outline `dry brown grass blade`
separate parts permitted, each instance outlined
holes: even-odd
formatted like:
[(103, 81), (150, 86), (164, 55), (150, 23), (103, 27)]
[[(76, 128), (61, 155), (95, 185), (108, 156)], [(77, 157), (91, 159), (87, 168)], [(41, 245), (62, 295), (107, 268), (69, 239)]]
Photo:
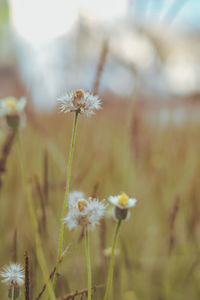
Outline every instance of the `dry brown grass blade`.
[(174, 204), (171, 211), (169, 219), (170, 233), (169, 240), (168, 251), (169, 255), (170, 255), (174, 247), (175, 243), (175, 237), (174, 230), (175, 222), (177, 215), (177, 214), (179, 210), (180, 198), (178, 197), (176, 197)]
[(25, 300), (30, 300), (30, 259), (27, 251), (26, 251), (24, 256), (25, 262)]
[(48, 181), (48, 170), (49, 172), (48, 163), (48, 152), (49, 151), (45, 150), (44, 155), (44, 163), (43, 178), (43, 188), (44, 198), (46, 205), (48, 202), (48, 188), (49, 190)]
[[(42, 296), (46, 289), (46, 283), (45, 283), (42, 288), (37, 297), (36, 296), (36, 300), (39, 300)], [(68, 246), (63, 252), (60, 259), (60, 264), (63, 260), (65, 255), (69, 248)], [(56, 270), (56, 265), (51, 272), (49, 276), (49, 278), (51, 281), (54, 275)]]
[[(58, 299), (60, 300), (71, 300), (75, 299), (76, 296), (87, 296), (88, 290), (89, 289), (81, 289), (83, 290), (78, 290), (65, 296), (61, 298)], [(93, 287), (92, 288), (92, 289), (95, 293), (96, 289), (101, 288), (104, 286), (103, 284), (101, 285), (97, 285)]]
[(108, 42), (106, 41), (104, 41), (102, 48), (102, 49), (99, 61), (97, 68), (95, 79), (93, 87), (93, 90), (94, 94), (97, 94), (99, 91), (100, 82), (103, 70), (106, 62), (106, 58), (108, 53)]
[(15, 262), (17, 262), (17, 230), (14, 231), (13, 242), (11, 251), (12, 255), (12, 260)]
[(10, 153), (13, 143), (15, 135), (14, 132), (10, 132), (7, 136), (3, 144), (1, 153), (0, 162), (0, 189), (2, 186), (2, 177), (3, 175), (6, 171), (6, 167), (7, 159)]
[(42, 227), (45, 233), (46, 231), (46, 207), (43, 193), (41, 185), (37, 176), (33, 176), (35, 177), (33, 178), (35, 187), (40, 200), (41, 207), (42, 211)]

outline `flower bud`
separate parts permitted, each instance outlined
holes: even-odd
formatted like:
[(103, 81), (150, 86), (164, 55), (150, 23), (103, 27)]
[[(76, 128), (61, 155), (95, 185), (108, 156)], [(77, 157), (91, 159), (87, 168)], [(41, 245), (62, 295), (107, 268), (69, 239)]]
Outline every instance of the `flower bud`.
[(128, 216), (128, 209), (122, 209), (116, 206), (115, 205), (114, 211), (114, 215), (115, 219), (120, 220), (126, 220)]

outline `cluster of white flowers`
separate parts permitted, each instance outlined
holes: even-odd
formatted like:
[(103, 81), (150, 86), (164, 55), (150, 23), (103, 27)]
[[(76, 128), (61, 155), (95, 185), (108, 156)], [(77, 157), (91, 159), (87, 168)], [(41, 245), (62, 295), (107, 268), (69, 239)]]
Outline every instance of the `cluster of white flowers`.
[(26, 105), (26, 98), (24, 98), (24, 97), (18, 100), (16, 98), (12, 97), (6, 97), (8, 98), (1, 99), (0, 102), (0, 116), (18, 115), (20, 115), (23, 111)]
[(87, 91), (80, 90), (76, 90), (74, 91), (70, 91), (66, 93), (66, 94), (59, 98), (58, 97), (58, 101), (60, 104), (60, 110), (65, 113), (72, 112), (76, 112), (86, 114), (86, 116), (89, 116), (94, 114), (94, 110), (99, 110), (101, 107), (101, 102), (98, 96), (91, 93)]
[(13, 284), (15, 285), (19, 285), (19, 286), (23, 284), (24, 282), (24, 271), (23, 267), (19, 264), (11, 264), (9, 265), (4, 267), (2, 272), (0, 274), (4, 279), (1, 281), (9, 285)]
[(79, 225), (84, 226), (88, 226), (88, 228), (94, 229), (97, 224), (98, 224), (100, 220), (104, 215), (106, 207), (106, 205), (102, 202), (101, 202), (96, 199), (88, 198), (87, 200), (85, 199), (77, 198), (72, 200), (74, 201), (72, 202), (71, 203), (66, 217), (64, 220), (70, 230), (78, 226)]

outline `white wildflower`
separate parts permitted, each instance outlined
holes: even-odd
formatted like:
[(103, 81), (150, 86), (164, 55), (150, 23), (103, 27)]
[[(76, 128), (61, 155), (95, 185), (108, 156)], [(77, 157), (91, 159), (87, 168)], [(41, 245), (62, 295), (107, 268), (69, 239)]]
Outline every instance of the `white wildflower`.
[(69, 207), (69, 210), (65, 219), (64, 218), (65, 223), (67, 223), (69, 229), (73, 229), (79, 225), (83, 226), (87, 226), (92, 229), (94, 229), (97, 224), (98, 224), (100, 220), (104, 215), (106, 207), (106, 205), (102, 202), (101, 202), (96, 199), (95, 199), (90, 198), (86, 200), (84, 199), (78, 199), (75, 203), (74, 201), (74, 205)]
[(135, 205), (137, 201), (135, 198), (130, 198), (124, 193), (120, 194), (122, 195), (112, 196), (111, 196), (108, 198), (109, 202), (115, 206), (120, 208), (121, 209), (127, 209), (132, 207), (135, 206)]
[(69, 207), (74, 205), (77, 201), (77, 200), (82, 199), (86, 198), (85, 197), (85, 194), (83, 192), (79, 191), (74, 191), (69, 193), (68, 205)]
[(91, 93), (87, 91), (80, 90), (76, 90), (74, 91), (70, 91), (68, 92), (63, 96), (57, 99), (60, 104), (60, 110), (65, 113), (72, 112), (76, 112), (86, 114), (86, 116), (89, 116), (94, 114), (94, 110), (99, 110), (101, 107), (101, 102), (98, 96), (94, 95)]
[(4, 267), (2, 272), (0, 272), (1, 277), (5, 278), (1, 281), (9, 285), (13, 284), (18, 285), (22, 285), (24, 282), (24, 271), (23, 267), (19, 264), (9, 264), (11, 265), (7, 266)]
[(128, 210), (129, 208), (134, 207), (137, 201), (135, 198), (129, 198), (125, 193), (121, 193), (123, 194), (115, 196), (110, 196), (108, 199), (109, 202), (115, 206), (114, 213), (114, 218), (117, 220), (126, 220), (130, 217), (130, 213)]
[(8, 98), (1, 99), (0, 102), (0, 116), (1, 116), (20, 115), (23, 111), (25, 107), (26, 103), (26, 98), (24, 98), (24, 97), (18, 100), (16, 98), (12, 97), (6, 97)]

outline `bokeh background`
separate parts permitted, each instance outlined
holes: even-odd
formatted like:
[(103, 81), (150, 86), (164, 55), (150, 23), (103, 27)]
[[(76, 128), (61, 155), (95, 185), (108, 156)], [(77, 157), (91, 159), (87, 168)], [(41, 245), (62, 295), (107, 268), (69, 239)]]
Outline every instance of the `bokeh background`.
[[(200, 2), (196, 0), (92, 0), (79, 1), (53, 0), (0, 0), (0, 98), (8, 96), (27, 96), (26, 125), (22, 130), (24, 148), (44, 250), (51, 271), (55, 264), (60, 214), (64, 194), (67, 157), (71, 134), (72, 116), (61, 114), (56, 107), (58, 97), (70, 89), (89, 89), (99, 93), (103, 103), (101, 111), (91, 118), (80, 117), (71, 181), (71, 191), (78, 190), (102, 199), (124, 192), (138, 199), (137, 205), (132, 211), (131, 218), (122, 225), (118, 246), (120, 253), (116, 258), (112, 300), (200, 300), (200, 247), (199, 243), (200, 231), (200, 137)], [(25, 249), (29, 252), (32, 264), (32, 299), (35, 299), (42, 287), (42, 277), (36, 261), (33, 239), (19, 169), (14, 140), (4, 167), (0, 172), (0, 266), (15, 260), (22, 263)], [(65, 231), (65, 245), (70, 247), (62, 264), (57, 285), (57, 297), (87, 286), (86, 267), (81, 230), (71, 233)], [(109, 214), (97, 230), (92, 233), (92, 257), (94, 284), (104, 284), (107, 276), (108, 259), (103, 254), (104, 249), (110, 246), (115, 223)], [(3, 122), (0, 131), (1, 158), (5, 156), (5, 146), (11, 138)], [(93, 299), (102, 300), (104, 288), (98, 288)], [(1, 284), (0, 294), (6, 297), (6, 288)]]

